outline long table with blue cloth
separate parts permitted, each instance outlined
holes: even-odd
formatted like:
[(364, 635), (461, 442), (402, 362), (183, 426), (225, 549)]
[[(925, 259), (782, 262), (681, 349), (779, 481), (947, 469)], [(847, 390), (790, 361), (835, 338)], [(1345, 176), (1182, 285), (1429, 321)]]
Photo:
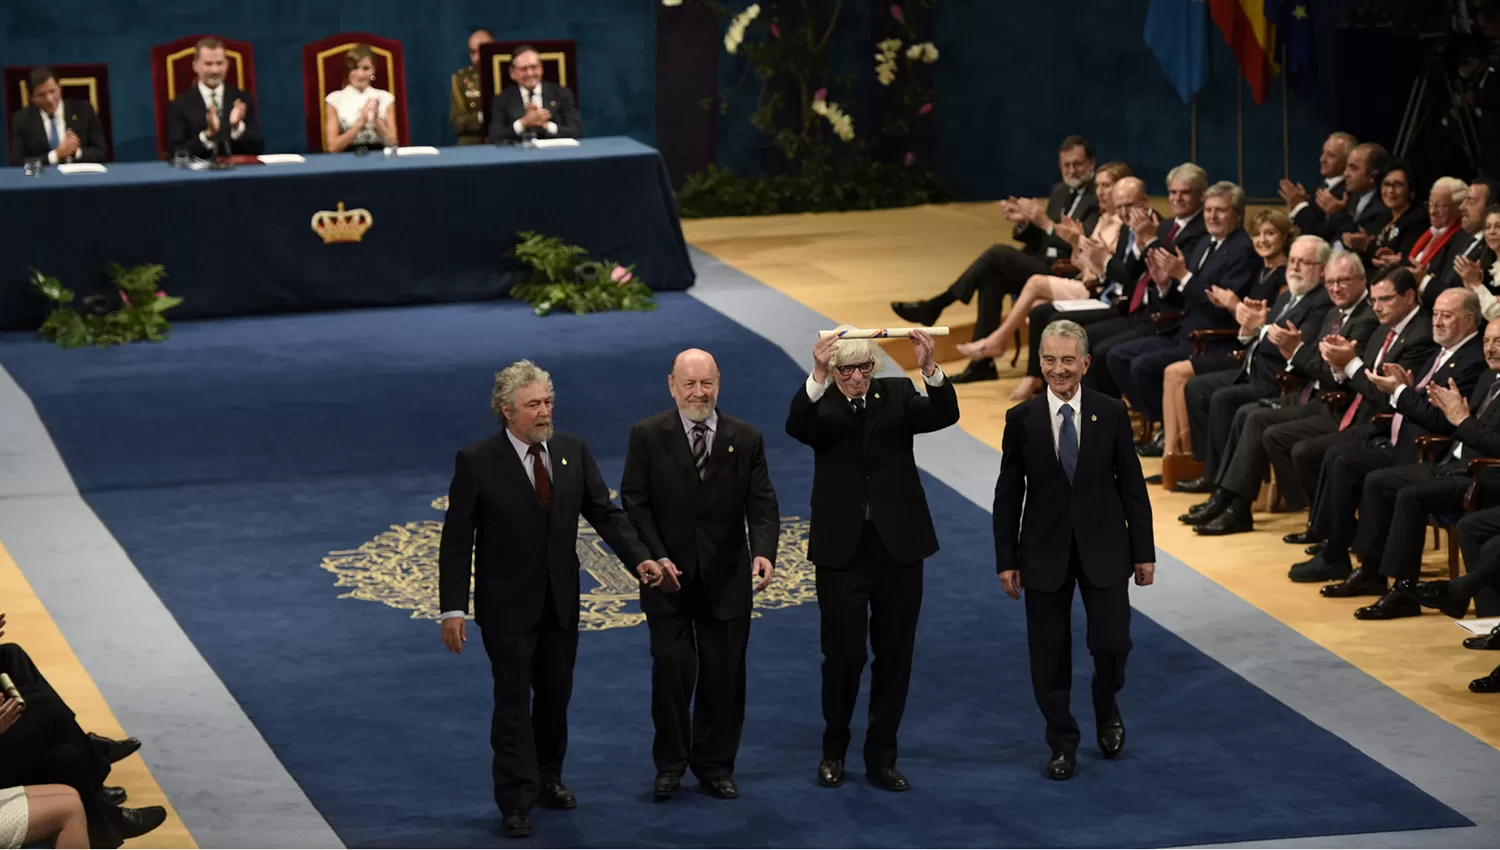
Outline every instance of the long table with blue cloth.
[(562, 148), (460, 147), (439, 149), (436, 155), (308, 155), (302, 163), (245, 165), (225, 170), (194, 170), (157, 162), (109, 164), (107, 173), (63, 174), (53, 167), (31, 177), (18, 168), (0, 170), (0, 329), (38, 328), (50, 305), (30, 283), (32, 266), (79, 294), (108, 293), (106, 265), (163, 264), (167, 291), (186, 300), (169, 314), (174, 319), (498, 298), (529, 274), (509, 253), (518, 232), (530, 230), (581, 246), (593, 257), (636, 266), (636, 275), (654, 290), (686, 290), (694, 279), (667, 172), (657, 150), (624, 137), (605, 137)]

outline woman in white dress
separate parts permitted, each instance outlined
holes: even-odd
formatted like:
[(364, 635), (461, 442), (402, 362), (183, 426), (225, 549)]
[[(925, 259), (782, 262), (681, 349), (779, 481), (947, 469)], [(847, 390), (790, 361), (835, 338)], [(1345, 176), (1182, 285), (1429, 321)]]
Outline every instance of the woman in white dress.
[[(68, 786), (49, 784), (0, 788), (0, 848), (16, 848), (33, 845), (52, 837), (56, 848), (87, 848), (89, 844), (85, 814), (77, 792)], [(21, 703), (5, 698), (0, 704), (0, 735), (5, 734), (21, 715)]]
[(345, 87), (325, 96), (325, 136), (327, 152), (366, 149), (378, 149), (397, 144), (393, 106), (395, 98), (391, 93), (374, 87), (375, 74), (374, 55), (370, 47), (361, 43), (346, 53), (347, 83)]

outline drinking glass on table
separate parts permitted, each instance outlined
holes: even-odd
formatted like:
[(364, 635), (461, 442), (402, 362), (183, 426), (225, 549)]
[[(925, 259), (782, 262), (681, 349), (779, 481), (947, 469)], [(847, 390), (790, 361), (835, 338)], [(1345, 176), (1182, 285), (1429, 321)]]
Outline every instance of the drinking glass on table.
[(186, 168), (190, 163), (190, 157), (187, 150), (181, 149), (174, 151), (171, 164), (175, 167), (180, 168)]
[(39, 157), (27, 157), (24, 161), (24, 175), (30, 177), (37, 177), (41, 175), (43, 168), (43, 159)]

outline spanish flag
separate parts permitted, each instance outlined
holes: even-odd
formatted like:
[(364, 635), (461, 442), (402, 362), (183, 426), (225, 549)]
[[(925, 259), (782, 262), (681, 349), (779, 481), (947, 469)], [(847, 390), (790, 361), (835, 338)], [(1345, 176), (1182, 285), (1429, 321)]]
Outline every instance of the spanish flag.
[(1255, 102), (1263, 103), (1268, 92), (1270, 81), (1276, 72), (1274, 56), (1276, 48), (1276, 29), (1274, 21), (1268, 18), (1265, 0), (1209, 0), (1211, 16), (1237, 60), (1241, 73), (1249, 85)]

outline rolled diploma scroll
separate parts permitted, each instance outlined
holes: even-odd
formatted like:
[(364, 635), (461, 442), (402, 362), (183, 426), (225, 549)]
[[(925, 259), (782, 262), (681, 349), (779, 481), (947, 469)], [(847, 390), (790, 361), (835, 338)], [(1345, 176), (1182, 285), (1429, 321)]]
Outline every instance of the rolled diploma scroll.
[(868, 328), (850, 329), (842, 331), (830, 330), (823, 330), (819, 332), (819, 337), (837, 336), (842, 339), (898, 338), (910, 336), (911, 331), (923, 331), (932, 336), (936, 337), (949, 335), (949, 329), (946, 325), (926, 328), (909, 328), (905, 327), (889, 328)]

